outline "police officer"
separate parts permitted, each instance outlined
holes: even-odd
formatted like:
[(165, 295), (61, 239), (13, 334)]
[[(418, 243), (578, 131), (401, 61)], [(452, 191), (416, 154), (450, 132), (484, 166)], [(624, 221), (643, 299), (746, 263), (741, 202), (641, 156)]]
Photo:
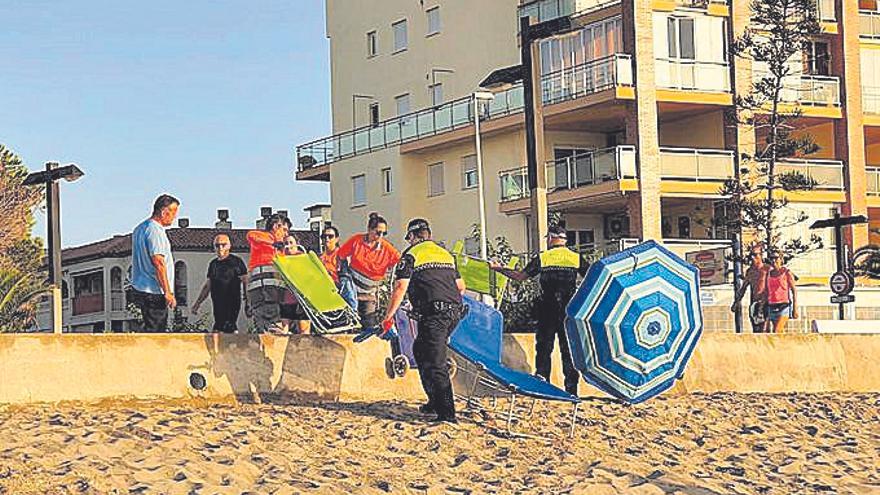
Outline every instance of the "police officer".
[(542, 377), (549, 382), (551, 373), (551, 354), (558, 336), (561, 354), (565, 389), (573, 395), (577, 395), (579, 375), (573, 364), (564, 325), (566, 307), (576, 291), (577, 277), (586, 273), (589, 264), (582, 256), (566, 247), (567, 238), (565, 228), (556, 224), (548, 229), (548, 249), (532, 259), (523, 271), (505, 268), (493, 262), (491, 268), (519, 282), (539, 275), (541, 295), (537, 305), (538, 313), (538, 328), (536, 334), (536, 374)]
[(396, 279), (391, 297), (383, 322), (383, 328), (388, 329), (405, 296), (409, 297), (418, 326), (418, 334), (413, 345), (413, 353), (428, 402), (420, 408), (421, 413), (436, 414), (438, 422), (456, 422), (452, 388), (447, 367), (447, 339), (462, 317), (463, 312), (462, 295), (466, 289), (451, 254), (431, 240), (431, 232), (428, 222), (423, 219), (413, 219), (408, 224), (406, 238), (410, 245), (403, 253), (395, 272)]

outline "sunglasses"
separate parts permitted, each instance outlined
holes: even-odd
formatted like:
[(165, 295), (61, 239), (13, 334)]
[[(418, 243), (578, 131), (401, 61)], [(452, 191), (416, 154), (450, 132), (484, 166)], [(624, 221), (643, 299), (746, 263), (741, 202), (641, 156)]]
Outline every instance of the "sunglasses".
[(381, 237), (384, 237), (388, 235), (388, 232), (386, 231), (374, 231), (375, 234)]
[(321, 238), (326, 240), (328, 239), (332, 239), (336, 237), (335, 235), (331, 234), (325, 234), (321, 236)]
[(231, 245), (228, 243), (215, 243), (214, 246), (216, 248), (223, 247), (227, 247)]

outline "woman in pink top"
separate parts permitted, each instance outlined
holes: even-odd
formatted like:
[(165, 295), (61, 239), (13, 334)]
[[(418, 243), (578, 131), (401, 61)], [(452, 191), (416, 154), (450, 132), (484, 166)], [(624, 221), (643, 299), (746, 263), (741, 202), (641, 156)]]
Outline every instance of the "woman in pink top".
[(782, 333), (789, 318), (798, 319), (797, 302), (797, 296), (795, 278), (791, 271), (784, 267), (782, 258), (779, 253), (774, 252), (769, 255), (770, 269), (765, 272), (765, 283), (768, 318), (773, 327), (773, 333)]

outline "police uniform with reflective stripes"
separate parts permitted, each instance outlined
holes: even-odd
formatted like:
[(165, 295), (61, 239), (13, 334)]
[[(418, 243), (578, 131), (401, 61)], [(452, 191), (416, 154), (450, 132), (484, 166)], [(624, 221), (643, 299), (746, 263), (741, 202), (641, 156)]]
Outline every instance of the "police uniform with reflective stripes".
[(396, 279), (409, 279), (408, 296), (419, 324), (417, 336), (413, 345), (413, 353), (419, 369), (420, 378), (430, 405), (440, 418), (455, 418), (452, 388), (446, 363), (448, 338), (462, 317), (462, 301), (456, 282), (460, 277), (451, 254), (429, 239), (413, 246), (404, 252), (395, 272)]
[(551, 356), (557, 336), (560, 343), (560, 350), (566, 391), (576, 395), (579, 375), (573, 364), (564, 325), (566, 307), (577, 289), (577, 276), (585, 274), (589, 265), (579, 254), (563, 246), (557, 246), (540, 253), (526, 266), (524, 273), (530, 277), (538, 276), (542, 294), (537, 305), (538, 327), (536, 333), (536, 373), (549, 382), (551, 373)]

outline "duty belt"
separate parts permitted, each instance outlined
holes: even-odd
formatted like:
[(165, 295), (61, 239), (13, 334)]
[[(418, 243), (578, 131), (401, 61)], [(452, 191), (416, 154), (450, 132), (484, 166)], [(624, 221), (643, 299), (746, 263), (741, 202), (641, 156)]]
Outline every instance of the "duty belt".
[(462, 318), (467, 312), (467, 307), (461, 303), (455, 303), (444, 301), (433, 301), (418, 308), (413, 308), (413, 317), (417, 320), (423, 317), (446, 314)]

